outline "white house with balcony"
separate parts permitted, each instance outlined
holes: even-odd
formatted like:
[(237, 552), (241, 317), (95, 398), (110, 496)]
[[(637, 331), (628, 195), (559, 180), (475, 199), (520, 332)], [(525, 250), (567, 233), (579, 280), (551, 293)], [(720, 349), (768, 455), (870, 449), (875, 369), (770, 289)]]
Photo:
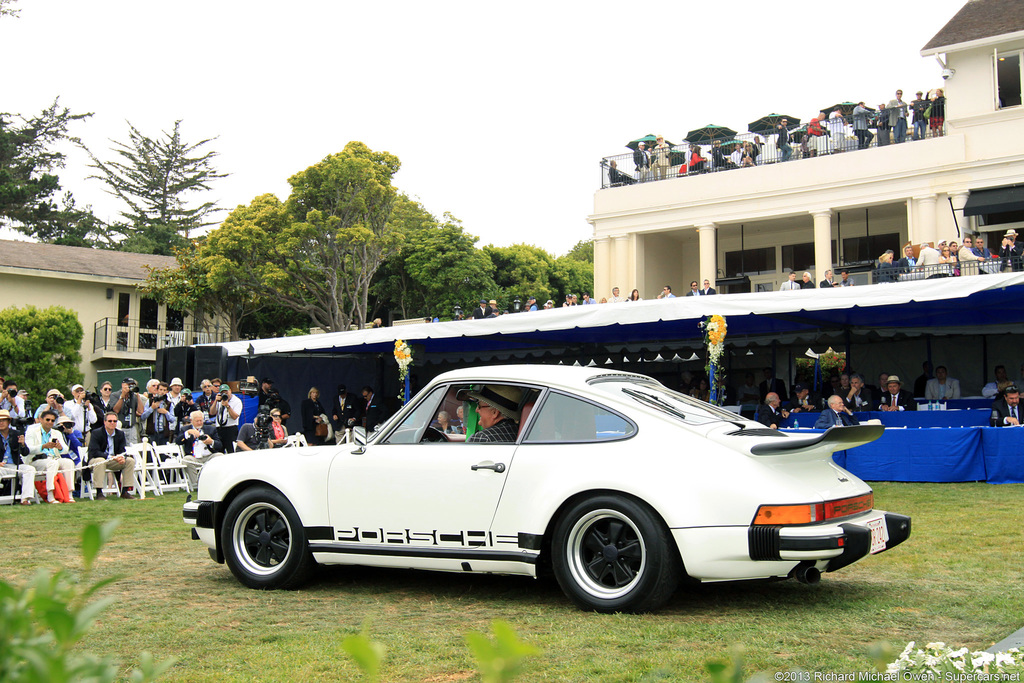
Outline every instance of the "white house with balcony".
[(175, 267), (177, 261), (172, 257), (8, 240), (0, 240), (0, 291), (4, 292), (5, 302), (2, 307), (33, 305), (38, 308), (60, 305), (76, 313), (84, 331), (80, 366), (87, 388), (94, 388), (99, 371), (131, 365), (153, 365), (159, 349), (228, 340), (226, 328), (219, 319), (197, 319), (193, 312), (174, 309), (144, 294), (140, 288), (148, 277), (149, 269)]
[[(1024, 108), (1020, 99), (1024, 58), (1024, 12), (1020, 0), (970, 0), (920, 52), (923, 57), (936, 60), (936, 75), (942, 77), (947, 110), (942, 134), (915, 141), (858, 149), (855, 142), (828, 153), (777, 163), (772, 138), (765, 139), (763, 158), (753, 167), (678, 175), (677, 167), (663, 180), (631, 176), (621, 183), (609, 182), (595, 194), (594, 212), (588, 219), (594, 227), (596, 297), (608, 296), (614, 286), (626, 294), (635, 287), (648, 299), (670, 283), (678, 295), (688, 291), (691, 280), (706, 280), (726, 292), (777, 290), (790, 271), (810, 271), (816, 283), (829, 270), (849, 269), (855, 279), (867, 283), (875, 259), (886, 249), (893, 249), (899, 259), (901, 245), (978, 236), (989, 248), (998, 250), (1003, 235), (1011, 227), (1024, 234)], [(618, 171), (632, 169), (631, 160), (622, 159)]]

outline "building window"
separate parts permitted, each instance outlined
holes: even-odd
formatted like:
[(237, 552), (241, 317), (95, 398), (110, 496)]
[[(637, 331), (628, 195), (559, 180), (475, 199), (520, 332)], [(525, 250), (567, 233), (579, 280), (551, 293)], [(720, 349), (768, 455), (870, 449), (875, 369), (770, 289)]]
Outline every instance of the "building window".
[(156, 300), (148, 297), (142, 297), (140, 307), (140, 327), (152, 329), (158, 327), (158, 304)]
[(1008, 107), (1018, 106), (1022, 105), (1021, 74), (1021, 52), (1016, 52), (996, 54), (997, 105), (1000, 109)]
[(791, 245), (786, 245), (782, 247), (782, 263), (783, 271), (803, 271), (812, 269), (815, 261), (814, 254), (814, 242)]
[(166, 327), (168, 331), (184, 331), (185, 312), (181, 310), (168, 306), (167, 310)]
[(758, 249), (749, 249), (742, 251), (726, 252), (725, 257), (726, 277), (736, 277), (746, 275), (754, 275), (776, 272), (776, 256), (774, 246)]
[(888, 234), (876, 235), (848, 238), (843, 239), (843, 249), (844, 263), (849, 264), (875, 260), (889, 248), (897, 255), (901, 255), (899, 233), (890, 233)]
[(117, 313), (118, 325), (123, 326), (129, 325), (130, 321), (130, 294), (122, 292), (118, 296), (118, 311)]

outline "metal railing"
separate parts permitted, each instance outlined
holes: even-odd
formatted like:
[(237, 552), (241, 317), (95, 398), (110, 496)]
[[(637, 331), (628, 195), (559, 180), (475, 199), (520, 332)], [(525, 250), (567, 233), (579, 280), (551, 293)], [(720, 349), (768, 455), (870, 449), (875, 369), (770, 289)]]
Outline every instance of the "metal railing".
[[(648, 148), (651, 158), (645, 159), (632, 152), (604, 157), (600, 163), (602, 189), (675, 178), (727, 171), (862, 150), (897, 143), (894, 130), (875, 126), (862, 130), (853, 130), (852, 117), (846, 117), (841, 124), (823, 120), (820, 125), (822, 135), (809, 135), (805, 125), (789, 130), (789, 149), (779, 145), (777, 134), (741, 134), (717, 148), (713, 142), (699, 144), (699, 160), (693, 158), (694, 148), (688, 143), (673, 145), (667, 154), (658, 155)], [(913, 125), (909, 121), (904, 143), (913, 141)], [(932, 137), (933, 131), (928, 131), (928, 137)]]
[(885, 266), (881, 264), (872, 271), (872, 283), (888, 283), (914, 281), (937, 278), (971, 276), (1007, 272), (1017, 272), (1024, 271), (1024, 259), (1017, 257), (1003, 258), (995, 257), (980, 260), (960, 261), (953, 263), (908, 267), (895, 264)]
[(124, 352), (153, 351), (167, 347), (188, 346), (201, 343), (216, 343), (228, 341), (228, 332), (216, 327), (212, 330), (196, 330), (187, 325), (182, 329), (168, 329), (166, 325), (135, 319), (117, 319), (112, 316), (95, 321), (93, 352), (104, 350), (112, 350)]

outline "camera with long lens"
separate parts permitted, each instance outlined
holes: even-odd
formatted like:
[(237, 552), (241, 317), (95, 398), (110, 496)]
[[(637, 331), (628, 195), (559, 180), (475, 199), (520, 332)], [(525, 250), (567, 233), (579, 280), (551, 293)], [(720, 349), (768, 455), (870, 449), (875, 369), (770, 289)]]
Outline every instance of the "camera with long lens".
[(226, 388), (225, 390), (218, 391), (217, 400), (223, 402), (229, 400), (229, 392)]
[(18, 392), (19, 391), (15, 388), (9, 388), (7, 391), (8, 396), (13, 399), (17, 396)]
[(84, 398), (84, 401), (89, 403), (94, 406), (98, 406), (102, 405), (102, 400), (100, 396), (95, 392), (87, 392)]
[(269, 440), (272, 430), (272, 426), (273, 420), (271, 416), (271, 407), (265, 404), (259, 407), (258, 412), (253, 421), (255, 435), (259, 442), (259, 448), (264, 449), (269, 449)]

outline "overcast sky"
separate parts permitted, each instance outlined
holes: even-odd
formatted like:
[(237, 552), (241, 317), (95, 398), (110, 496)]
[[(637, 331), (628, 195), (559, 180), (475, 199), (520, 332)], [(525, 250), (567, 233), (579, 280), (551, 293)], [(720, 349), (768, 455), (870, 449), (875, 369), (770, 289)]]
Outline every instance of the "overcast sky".
[[(397, 2), (181, 0), (19, 0), (20, 18), (0, 18), (0, 44), (6, 65), (0, 87), (0, 112), (35, 114), (57, 97), (75, 112), (95, 112), (93, 117), (73, 130), (100, 158), (110, 159), (110, 139), (127, 140), (126, 120), (153, 137), (181, 118), (186, 142), (214, 136), (218, 170), (232, 174), (215, 185), (214, 196), (228, 210), (268, 191), (287, 198), (287, 178), (355, 140), (397, 155), (403, 164), (395, 184), (437, 216), (450, 211), (484, 244), (535, 243), (558, 256), (593, 233), (589, 224), (602, 156), (623, 153), (626, 141), (654, 132), (678, 143), (690, 130), (712, 122), (744, 131), (748, 122), (774, 111), (809, 120), (822, 106), (843, 100), (888, 101), (898, 87), (908, 94), (942, 85), (938, 64), (918, 51), (962, 6), (965, 0), (899, 0), (889, 3), (777, 3), (725, 0), (714, 2)], [(119, 206), (89, 174), (84, 155), (75, 151), (62, 175), (63, 185), (104, 219), (115, 220)]]

